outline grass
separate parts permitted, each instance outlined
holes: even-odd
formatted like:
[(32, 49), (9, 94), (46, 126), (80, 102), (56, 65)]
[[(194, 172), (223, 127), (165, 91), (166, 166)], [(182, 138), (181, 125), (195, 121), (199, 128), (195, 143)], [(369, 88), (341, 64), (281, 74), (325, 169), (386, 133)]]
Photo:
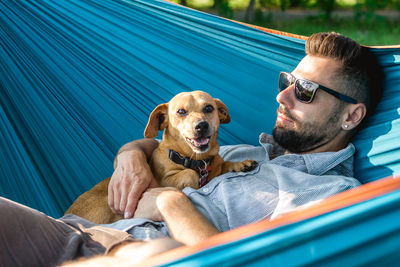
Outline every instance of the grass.
[[(346, 17), (341, 16), (340, 18), (335, 15), (341, 13), (335, 13), (330, 20), (326, 20), (322, 15), (318, 15), (318, 11), (312, 10), (314, 16), (305, 15), (305, 11), (310, 12), (310, 10), (295, 10), (296, 16), (290, 17), (291, 10), (284, 12), (277, 10), (264, 10), (262, 13), (258, 7), (254, 20), (251, 24), (295, 34), (308, 36), (316, 32), (334, 31), (347, 36), (355, 40), (364, 45), (376, 46), (383, 45), (400, 45), (400, 10), (397, 16), (388, 17), (381, 13), (367, 16), (365, 14), (357, 18), (349, 12)], [(230, 5), (234, 11), (233, 19), (243, 22), (244, 10), (247, 8), (248, 0), (229, 0)], [(189, 6), (206, 12), (215, 13), (212, 9), (213, 0), (187, 0)], [(339, 0), (341, 10), (348, 11), (352, 11), (352, 6), (357, 0)]]
[(265, 27), (296, 34), (308, 36), (313, 33), (334, 31), (340, 33), (349, 37), (364, 45), (376, 46), (381, 45), (400, 45), (400, 21), (390, 20), (383, 17), (374, 17), (369, 19), (341, 18), (334, 17), (328, 21), (324, 18), (317, 16), (307, 17), (302, 19), (282, 20), (278, 20), (258, 19), (254, 24)]
[[(187, 0), (188, 5), (200, 9), (207, 9), (213, 6), (214, 0)], [(229, 2), (230, 6), (234, 9), (244, 9), (248, 6), (249, 0), (229, 0)], [(357, 2), (357, 0), (337, 0), (337, 5), (341, 7), (349, 7), (355, 5)], [(171, 0), (177, 3), (181, 2), (177, 0)], [(256, 1), (258, 6), (259, 1)]]

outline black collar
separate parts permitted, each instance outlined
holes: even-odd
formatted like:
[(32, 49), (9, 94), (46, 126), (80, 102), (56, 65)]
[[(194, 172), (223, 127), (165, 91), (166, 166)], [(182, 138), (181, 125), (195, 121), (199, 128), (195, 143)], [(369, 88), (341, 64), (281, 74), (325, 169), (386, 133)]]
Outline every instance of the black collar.
[(186, 168), (190, 168), (199, 172), (203, 170), (209, 166), (213, 158), (213, 157), (207, 159), (201, 160), (194, 160), (190, 158), (186, 157), (182, 157), (178, 152), (168, 149), (168, 153), (169, 159), (171, 159), (174, 163), (182, 165)]

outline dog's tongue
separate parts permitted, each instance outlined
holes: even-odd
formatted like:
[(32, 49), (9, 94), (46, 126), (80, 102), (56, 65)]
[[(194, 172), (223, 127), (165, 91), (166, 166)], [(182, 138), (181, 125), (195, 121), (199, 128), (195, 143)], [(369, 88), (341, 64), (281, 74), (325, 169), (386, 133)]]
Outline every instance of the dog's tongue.
[(199, 146), (208, 144), (209, 139), (206, 137), (201, 137), (203, 138), (193, 139), (194, 142), (195, 140), (196, 145)]

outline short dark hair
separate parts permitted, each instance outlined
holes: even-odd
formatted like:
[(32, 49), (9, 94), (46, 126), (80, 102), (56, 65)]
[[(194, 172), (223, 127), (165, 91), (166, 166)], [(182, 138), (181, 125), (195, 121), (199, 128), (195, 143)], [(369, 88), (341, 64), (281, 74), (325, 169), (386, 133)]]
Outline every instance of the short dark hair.
[(338, 82), (339, 89), (345, 94), (365, 104), (367, 111), (367, 117), (370, 115), (377, 105), (382, 95), (383, 87), (383, 73), (381, 68), (378, 63), (376, 58), (369, 48), (360, 45), (355, 41), (345, 36), (334, 32), (328, 33), (317, 33), (310, 36), (306, 41), (306, 55), (334, 58), (342, 64), (342, 68), (336, 73), (335, 78)]

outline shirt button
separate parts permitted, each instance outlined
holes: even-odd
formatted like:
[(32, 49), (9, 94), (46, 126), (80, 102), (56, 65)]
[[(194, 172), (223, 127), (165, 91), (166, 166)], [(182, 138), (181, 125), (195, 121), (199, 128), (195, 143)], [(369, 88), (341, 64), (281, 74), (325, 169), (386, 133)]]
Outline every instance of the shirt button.
[(209, 190), (208, 188), (203, 188), (203, 192), (207, 193)]

